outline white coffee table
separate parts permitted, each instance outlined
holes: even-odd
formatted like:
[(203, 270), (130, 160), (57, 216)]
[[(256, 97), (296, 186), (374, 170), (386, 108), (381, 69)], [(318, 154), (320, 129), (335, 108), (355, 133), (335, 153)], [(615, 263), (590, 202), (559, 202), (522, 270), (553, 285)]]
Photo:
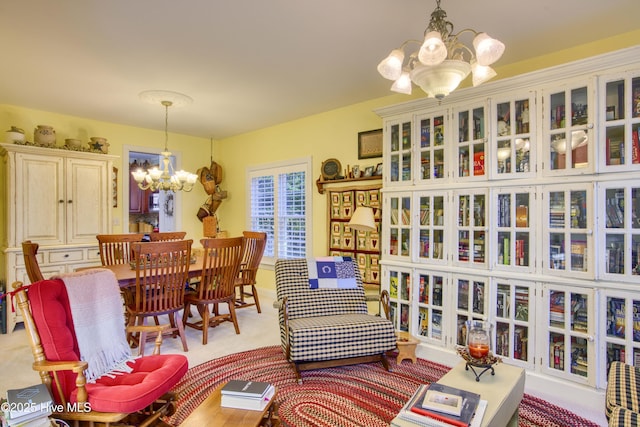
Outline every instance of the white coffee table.
[(495, 375), (488, 371), (477, 381), (474, 372), (465, 369), (466, 362), (463, 361), (454, 367), (437, 382), (443, 384), (477, 393), (488, 402), (481, 426), (486, 427), (502, 427), (506, 426), (517, 427), (518, 423), (518, 407), (523, 397), (525, 380), (525, 371), (521, 368), (499, 363), (494, 365)]

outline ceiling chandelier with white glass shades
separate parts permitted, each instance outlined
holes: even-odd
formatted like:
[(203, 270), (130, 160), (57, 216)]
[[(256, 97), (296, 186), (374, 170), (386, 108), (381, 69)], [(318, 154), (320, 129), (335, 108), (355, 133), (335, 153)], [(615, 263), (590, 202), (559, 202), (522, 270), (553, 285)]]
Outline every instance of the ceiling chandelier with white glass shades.
[[(377, 70), (383, 77), (394, 81), (391, 90), (402, 94), (411, 94), (413, 82), (419, 86), (429, 97), (441, 100), (455, 90), (471, 71), (473, 86), (477, 86), (495, 77), (496, 73), (490, 66), (502, 56), (505, 48), (504, 44), (482, 32), (478, 32), (472, 29), (464, 29), (454, 34), (454, 25), (446, 19), (446, 13), (440, 6), (441, 0), (436, 0), (437, 7), (431, 14), (430, 22), (424, 32), (424, 40), (407, 40), (399, 48), (395, 49), (383, 60), (378, 65)], [(473, 38), (473, 50), (464, 44), (461, 38), (466, 35)], [(405, 61), (405, 48), (410, 45), (419, 46)]]
[(162, 168), (154, 167), (148, 170), (139, 169), (131, 172), (140, 189), (144, 190), (159, 191), (183, 191), (188, 192), (192, 190), (197, 180), (197, 175), (183, 170), (175, 171), (171, 162), (171, 157), (172, 153), (168, 150), (168, 109), (172, 106), (180, 106), (192, 103), (192, 99), (186, 95), (175, 92), (154, 90), (142, 92), (139, 96), (144, 100), (151, 103), (159, 103), (165, 107), (165, 146), (162, 154)]

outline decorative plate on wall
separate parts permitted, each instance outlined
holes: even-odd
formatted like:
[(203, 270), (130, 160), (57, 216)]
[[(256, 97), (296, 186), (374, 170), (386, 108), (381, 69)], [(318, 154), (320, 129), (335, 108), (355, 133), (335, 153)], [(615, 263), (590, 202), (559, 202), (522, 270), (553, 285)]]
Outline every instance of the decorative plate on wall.
[(321, 169), (323, 180), (332, 180), (337, 178), (341, 171), (341, 165), (339, 161), (334, 158), (325, 160), (322, 164)]

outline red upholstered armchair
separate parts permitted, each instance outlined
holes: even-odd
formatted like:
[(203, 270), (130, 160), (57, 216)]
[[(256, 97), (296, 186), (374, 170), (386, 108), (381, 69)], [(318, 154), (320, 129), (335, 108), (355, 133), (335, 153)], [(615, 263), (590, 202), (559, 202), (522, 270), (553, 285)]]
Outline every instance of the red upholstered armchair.
[[(73, 288), (68, 288), (69, 282), (66, 277), (49, 280), (44, 280), (18, 290), (16, 297), (22, 314), (34, 357), (33, 369), (40, 372), (41, 379), (50, 389), (57, 404), (62, 404), (65, 410), (54, 413), (54, 417), (64, 419), (76, 426), (97, 422), (107, 426), (111, 424), (145, 426), (150, 425), (164, 415), (170, 415), (174, 409), (173, 397), (169, 392), (188, 370), (188, 361), (183, 355), (159, 355), (159, 346), (162, 333), (158, 333), (157, 345), (153, 355), (129, 359), (126, 363), (131, 372), (102, 375), (92, 381), (85, 380), (91, 375), (88, 362), (82, 360), (76, 330), (92, 331), (91, 316), (84, 324), (74, 323), (73, 312)], [(77, 274), (76, 279), (85, 282), (88, 287), (103, 286), (91, 291), (104, 298), (105, 293), (117, 292), (119, 298), (119, 290), (114, 276), (114, 285), (105, 290), (105, 271), (108, 283), (111, 272), (100, 269)], [(120, 318), (112, 320), (114, 325), (122, 325), (121, 335), (124, 336), (124, 314), (120, 308)], [(146, 333), (157, 326), (144, 326)], [(102, 273), (102, 281), (93, 279)]]

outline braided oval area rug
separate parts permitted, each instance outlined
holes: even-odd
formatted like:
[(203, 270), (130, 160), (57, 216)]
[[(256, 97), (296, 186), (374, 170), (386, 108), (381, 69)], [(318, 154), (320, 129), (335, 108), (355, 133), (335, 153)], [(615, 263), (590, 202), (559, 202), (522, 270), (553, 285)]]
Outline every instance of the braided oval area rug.
[[(280, 346), (270, 346), (230, 355), (209, 361), (191, 368), (173, 390), (177, 396), (177, 411), (166, 422), (177, 426), (211, 393), (225, 381), (236, 379), (270, 382), (277, 387), (276, 405), (281, 427), (388, 427), (391, 421), (419, 386), (436, 381), (451, 368), (421, 359), (414, 364), (406, 360), (397, 366), (395, 357), (388, 357), (391, 371), (386, 371), (380, 363), (373, 363), (315, 370), (302, 372), (303, 384), (297, 383), (294, 371), (286, 360)], [(595, 423), (541, 399), (525, 394), (519, 409), (519, 427), (599, 427)]]

